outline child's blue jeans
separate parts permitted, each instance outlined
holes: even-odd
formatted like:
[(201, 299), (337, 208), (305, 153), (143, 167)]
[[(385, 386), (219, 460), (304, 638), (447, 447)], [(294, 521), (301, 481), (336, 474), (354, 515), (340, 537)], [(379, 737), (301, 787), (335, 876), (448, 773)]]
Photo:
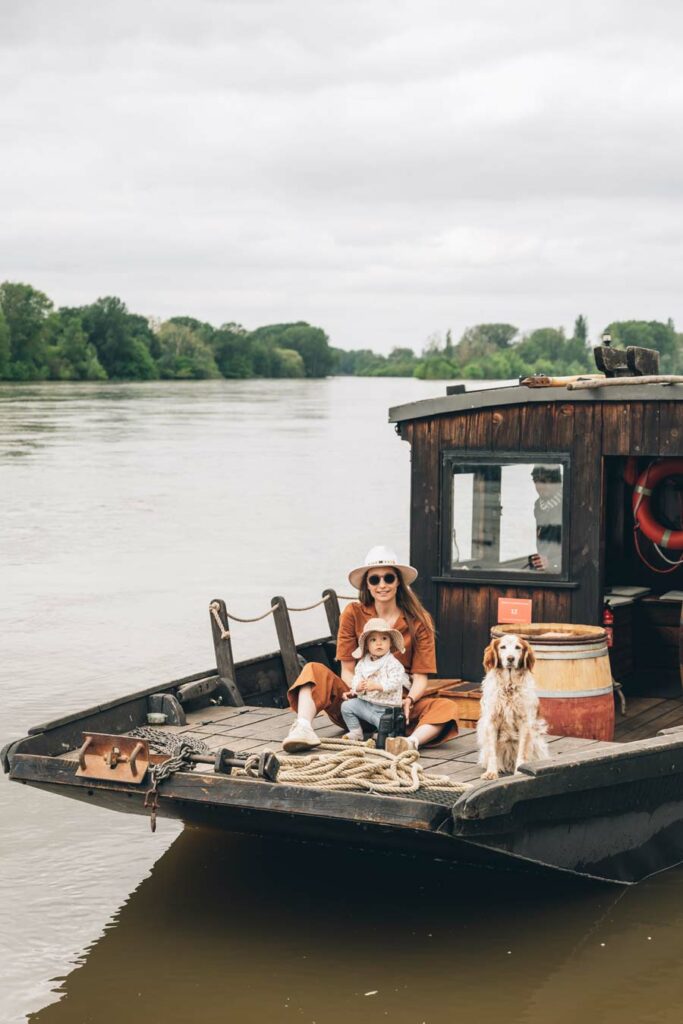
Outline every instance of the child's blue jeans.
[(387, 709), (387, 705), (379, 705), (359, 697), (354, 697), (342, 702), (341, 707), (341, 714), (349, 731), (362, 728), (362, 722), (368, 723), (377, 729), (382, 715)]

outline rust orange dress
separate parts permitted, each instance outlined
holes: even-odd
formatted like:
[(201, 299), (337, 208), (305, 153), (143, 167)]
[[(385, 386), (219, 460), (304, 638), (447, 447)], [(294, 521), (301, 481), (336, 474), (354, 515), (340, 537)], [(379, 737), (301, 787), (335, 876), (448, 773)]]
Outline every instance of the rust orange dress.
[[(289, 690), (288, 697), (290, 706), (295, 712), (297, 704), (296, 692), (300, 686), (312, 684), (312, 695), (318, 712), (325, 711), (330, 719), (342, 728), (346, 728), (341, 714), (342, 694), (350, 689), (340, 676), (321, 663), (311, 662), (306, 665)], [(402, 612), (393, 627), (401, 632), (405, 647), (405, 653), (393, 652), (409, 674), (430, 674), (436, 672), (435, 644), (433, 632), (419, 622), (414, 622), (412, 631)], [(413, 706), (407, 730), (409, 735), (418, 725), (429, 724), (444, 726), (442, 732), (433, 743), (442, 743), (458, 734), (458, 729), (454, 702), (447, 697), (429, 694), (422, 697)], [(340, 661), (351, 661), (366, 622), (377, 614), (373, 605), (368, 607), (354, 600), (341, 613), (337, 641), (336, 658)]]

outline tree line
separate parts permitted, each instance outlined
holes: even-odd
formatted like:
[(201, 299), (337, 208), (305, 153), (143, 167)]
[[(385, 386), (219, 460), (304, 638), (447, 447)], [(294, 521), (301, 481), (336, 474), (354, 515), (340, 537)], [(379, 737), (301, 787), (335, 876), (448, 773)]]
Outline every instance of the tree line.
[[(337, 372), (363, 376), (409, 376), (424, 379), (512, 379), (533, 374), (572, 375), (596, 370), (585, 316), (576, 317), (572, 337), (567, 337), (563, 328), (545, 327), (521, 334), (516, 326), (504, 323), (479, 324), (465, 330), (458, 342), (454, 344), (451, 332), (431, 337), (419, 356), (410, 348), (396, 347), (386, 356), (378, 355), (367, 349), (340, 353)], [(602, 333), (609, 334), (613, 347), (639, 346), (656, 349), (660, 354), (661, 373), (683, 372), (683, 334), (676, 334), (673, 322), (645, 321), (612, 321)]]
[[(594, 370), (586, 318), (577, 316), (571, 338), (561, 328), (543, 327), (522, 335), (515, 326), (503, 323), (482, 324), (467, 328), (455, 344), (450, 330), (443, 336), (432, 336), (419, 354), (409, 347), (395, 347), (387, 357), (366, 349), (347, 351), (331, 347), (326, 332), (305, 322), (263, 326), (251, 331), (232, 321), (217, 327), (190, 317), (177, 316), (161, 322), (130, 312), (119, 297), (103, 297), (86, 306), (56, 308), (48, 296), (30, 285), (6, 281), (0, 285), (0, 379), (20, 381), (39, 380), (125, 380), (243, 378), (320, 378), (333, 374), (367, 376), (407, 376), (423, 379), (508, 379), (536, 373), (573, 374)], [(636, 345), (658, 349), (663, 373), (683, 372), (683, 337), (670, 321), (616, 321), (606, 327), (617, 347)]]
[(275, 377), (325, 377), (334, 371), (337, 361), (325, 332), (304, 322), (265, 326), (250, 332), (235, 322), (216, 327), (189, 317), (173, 317), (161, 323), (131, 312), (118, 297), (104, 297), (87, 306), (55, 308), (47, 295), (27, 284), (7, 282), (0, 284), (0, 379), (21, 380), (131, 380)]

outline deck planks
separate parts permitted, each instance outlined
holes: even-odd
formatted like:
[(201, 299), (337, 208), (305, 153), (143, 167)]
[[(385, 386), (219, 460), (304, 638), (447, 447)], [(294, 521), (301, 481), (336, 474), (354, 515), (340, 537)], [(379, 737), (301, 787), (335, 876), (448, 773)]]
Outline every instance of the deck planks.
[[(178, 733), (203, 739), (212, 751), (224, 745), (238, 752), (260, 752), (269, 749), (277, 752), (291, 725), (292, 718), (290, 710), (259, 708), (233, 709), (235, 713), (227, 715), (206, 710), (190, 713), (187, 725), (173, 730)], [(443, 775), (459, 781), (474, 781), (480, 777), (481, 769), (477, 762), (478, 756), (475, 730), (464, 730), (459, 736), (442, 745), (421, 750), (421, 761), (428, 774)], [(671, 725), (677, 712), (683, 720), (683, 702), (654, 699), (642, 699), (630, 701), (628, 717), (618, 719), (621, 732), (618, 738), (623, 741), (639, 738), (641, 730), (646, 735), (654, 735), (662, 722)], [(592, 749), (596, 752), (609, 748), (611, 744), (588, 739), (552, 736), (548, 740), (551, 755), (564, 754), (572, 750), (581, 751)], [(318, 716), (313, 725), (320, 738), (335, 738), (342, 736), (342, 730), (324, 716)]]
[(656, 698), (627, 698), (627, 713), (624, 717), (617, 715), (615, 737), (618, 742), (629, 742), (655, 736), (660, 728), (671, 727), (683, 722), (683, 700), (679, 698), (670, 699)]
[[(238, 753), (259, 753), (265, 750), (279, 751), (281, 742), (291, 727), (292, 715), (288, 709), (253, 707), (241, 708), (207, 708), (188, 713), (186, 726), (165, 726), (164, 731), (203, 741), (212, 752), (223, 746), (228, 747)], [(628, 703), (626, 716), (617, 715), (615, 743), (630, 742), (655, 736), (660, 729), (683, 725), (683, 699), (631, 698)], [(472, 781), (480, 776), (481, 769), (477, 763), (478, 756), (475, 730), (467, 729), (454, 739), (435, 747), (427, 747), (420, 751), (422, 766), (431, 774), (446, 775), (461, 781)], [(597, 753), (610, 748), (613, 744), (594, 740), (569, 737), (550, 736), (548, 740), (551, 756), (577, 751), (593, 750)], [(342, 736), (342, 730), (324, 716), (318, 716), (313, 725), (320, 738), (336, 738)], [(78, 751), (74, 750), (62, 756), (75, 760)]]

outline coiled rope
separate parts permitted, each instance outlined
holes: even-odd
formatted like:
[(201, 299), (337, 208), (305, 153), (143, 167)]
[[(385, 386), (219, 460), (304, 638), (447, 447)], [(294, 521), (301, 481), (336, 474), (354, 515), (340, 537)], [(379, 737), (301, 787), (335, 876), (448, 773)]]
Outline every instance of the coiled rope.
[(318, 748), (330, 753), (278, 757), (281, 763), (277, 781), (287, 784), (326, 790), (347, 790), (381, 794), (408, 794), (423, 790), (449, 790), (454, 793), (462, 793), (470, 788), (470, 784), (457, 782), (445, 776), (428, 775), (420, 763), (418, 750), (408, 750), (396, 755), (377, 749), (366, 742), (351, 742), (340, 739), (325, 739)]
[[(296, 755), (277, 754), (280, 765), (276, 783), (333, 791), (353, 791), (380, 794), (408, 794), (420, 791), (447, 790), (454, 794), (460, 794), (471, 788), (469, 783), (457, 782), (445, 776), (428, 775), (420, 763), (418, 751), (408, 750), (396, 755), (375, 748), (372, 742), (351, 742), (340, 739), (324, 739), (316, 750), (328, 751), (320, 754)], [(129, 735), (145, 740), (155, 752), (169, 754), (168, 759), (150, 769), (154, 790), (175, 772), (194, 770), (197, 764), (189, 758), (192, 753), (210, 754), (210, 750), (204, 742), (193, 738), (174, 735), (157, 728), (141, 727), (131, 731)], [(234, 768), (230, 777), (258, 778), (259, 754), (246, 755), (244, 766)]]

